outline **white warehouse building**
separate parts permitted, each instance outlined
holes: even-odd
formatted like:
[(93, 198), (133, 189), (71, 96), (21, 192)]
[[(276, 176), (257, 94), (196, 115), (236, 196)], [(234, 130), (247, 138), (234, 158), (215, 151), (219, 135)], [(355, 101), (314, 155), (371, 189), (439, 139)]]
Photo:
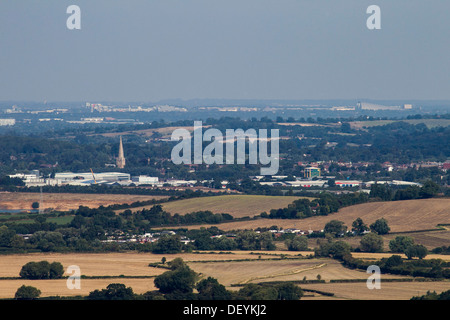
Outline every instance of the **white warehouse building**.
[(95, 180), (97, 182), (110, 182), (125, 181), (129, 181), (131, 178), (130, 174), (126, 173), (114, 172), (96, 173), (92, 174), (91, 172), (85, 173), (78, 173), (67, 172), (63, 173), (56, 173), (54, 178), (58, 184), (74, 182), (82, 180), (87, 180), (91, 181)]

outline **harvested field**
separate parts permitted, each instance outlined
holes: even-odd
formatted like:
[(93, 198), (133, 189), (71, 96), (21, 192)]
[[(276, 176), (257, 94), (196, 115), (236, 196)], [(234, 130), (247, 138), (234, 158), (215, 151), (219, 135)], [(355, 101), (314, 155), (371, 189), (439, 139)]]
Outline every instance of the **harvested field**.
[[(146, 201), (154, 199), (159, 199), (166, 198), (166, 196), (127, 195), (125, 194), (88, 194), (66, 193), (43, 193), (43, 198), (44, 208), (52, 208), (61, 211), (67, 211), (77, 209), (81, 205), (92, 208), (96, 208), (102, 205), (106, 206), (114, 204), (122, 204), (126, 203), (130, 204), (137, 201)], [(40, 202), (40, 193), (2, 193), (0, 195), (0, 209), (15, 210), (31, 210), (32, 202)]]
[[(413, 238), (415, 243), (423, 245), (429, 250), (431, 250), (437, 247), (446, 246), (450, 246), (450, 230), (434, 230), (436, 231), (413, 232), (409, 233), (391, 234), (383, 235), (382, 237), (384, 241), (384, 251), (389, 251), (389, 242), (394, 239), (398, 236), (407, 236)], [(345, 241), (355, 248), (359, 247), (360, 243), (362, 237), (358, 236), (354, 237), (345, 238)], [(309, 239), (309, 246), (312, 248), (316, 247), (318, 239)]]
[[(397, 253), (377, 253), (357, 252), (352, 252), (352, 257), (363, 259), (378, 260), (382, 258), (388, 258), (392, 256), (393, 254), (400, 255), (401, 257), (407, 259), (406, 255)], [(429, 254), (423, 259), (440, 259), (446, 261), (450, 261), (450, 255), (433, 254)]]
[[(344, 299), (359, 300), (408, 300), (415, 296), (420, 296), (425, 294), (429, 291), (435, 291), (439, 293), (450, 289), (450, 281), (430, 282), (383, 282), (383, 274), (381, 280), (381, 289), (368, 289), (365, 282), (351, 283), (336, 283), (314, 284), (302, 284), (301, 287), (306, 289), (310, 289), (333, 293), (336, 295), (332, 297), (323, 297), (325, 299), (335, 299), (340, 300)], [(311, 299), (322, 299), (322, 297), (316, 295), (314, 298), (308, 298)]]
[(37, 287), (41, 292), (41, 297), (56, 296), (87, 296), (91, 291), (105, 289), (110, 283), (120, 283), (132, 288), (134, 293), (142, 294), (148, 291), (156, 290), (153, 278), (138, 279), (109, 278), (111, 279), (81, 279), (81, 288), (71, 290), (67, 288), (67, 279), (49, 280), (0, 280), (0, 299), (9, 298), (13, 298), (17, 289), (23, 285)]
[[(239, 218), (247, 216), (252, 217), (260, 214), (265, 211), (268, 212), (272, 209), (277, 209), (286, 207), (294, 201), (302, 197), (288, 196), (271, 196), (249, 195), (222, 195), (220, 196), (203, 197), (174, 201), (163, 204), (163, 209), (172, 214), (176, 213), (181, 214), (191, 213), (191, 212), (208, 210), (214, 213), (226, 213), (230, 214), (235, 218)], [(141, 210), (143, 208), (150, 208), (153, 206), (145, 206), (147, 207), (134, 208), (133, 211)]]
[[(343, 208), (336, 213), (326, 216), (319, 216), (303, 219), (262, 219), (224, 223), (217, 226), (222, 230), (253, 229), (260, 227), (269, 227), (274, 225), (285, 228), (296, 228), (304, 230), (320, 230), (324, 228), (325, 224), (331, 220), (339, 220), (344, 222), (346, 226), (351, 227), (352, 222), (359, 217), (368, 225), (374, 222), (378, 219), (383, 218), (387, 220), (392, 232), (402, 232), (422, 230), (435, 229), (438, 224), (450, 224), (450, 198), (436, 198), (434, 199), (411, 200), (384, 202), (376, 202), (361, 204)], [(199, 228), (199, 226), (187, 227), (192, 229)]]
[[(234, 253), (211, 253), (199, 254), (191, 253), (169, 254), (135, 253), (81, 253), (77, 254), (73, 253), (66, 254), (52, 253), (18, 254), (1, 256), (0, 261), (0, 277), (18, 277), (21, 267), (28, 262), (46, 260), (50, 262), (56, 261), (61, 263), (65, 269), (70, 265), (76, 265), (80, 267), (82, 275), (91, 276), (103, 276), (101, 275), (116, 276), (122, 275), (131, 276), (148, 276), (160, 274), (163, 269), (157, 268), (149, 268), (147, 264), (159, 262), (164, 257), (169, 261), (181, 256), (184, 261), (215, 260), (258, 259), (259, 252), (255, 251), (255, 255), (245, 251), (237, 251)], [(298, 255), (298, 252), (282, 252), (270, 251), (270, 255), (261, 257), (270, 258), (277, 258), (276, 254)]]
[[(322, 280), (328, 281), (332, 279), (367, 279), (368, 275), (363, 271), (357, 270), (353, 270), (343, 267), (338, 261), (324, 258), (318, 259), (281, 260), (273, 261), (254, 261), (232, 262), (200, 263), (190, 263), (189, 266), (194, 270), (201, 273), (205, 277), (210, 276), (218, 279), (220, 283), (226, 286), (233, 284), (240, 284), (276, 281), (301, 281), (305, 276), (307, 280), (315, 280), (319, 274)], [(385, 275), (386, 278), (409, 278), (409, 277), (389, 275)]]
[[(57, 261), (62, 263), (65, 269), (70, 265), (80, 266), (81, 274), (85, 276), (110, 276), (106, 279), (81, 279), (81, 290), (67, 290), (66, 279), (52, 280), (42, 280), (0, 279), (0, 298), (12, 298), (19, 287), (23, 285), (30, 285), (42, 290), (42, 296), (69, 296), (86, 295), (93, 290), (106, 288), (109, 283), (122, 283), (133, 288), (134, 293), (144, 293), (150, 290), (155, 290), (153, 277), (163, 273), (167, 269), (148, 267), (149, 263), (160, 262), (163, 256), (169, 261), (180, 256), (195, 271), (201, 274), (202, 278), (210, 276), (215, 278), (231, 290), (238, 290), (239, 287), (230, 287), (231, 284), (240, 284), (273, 281), (298, 281), (303, 279), (314, 280), (318, 274), (328, 283), (322, 284), (301, 284), (301, 287), (331, 292), (337, 295), (333, 298), (350, 299), (382, 299), (378, 296), (383, 293), (389, 298), (408, 299), (419, 292), (426, 293), (427, 290), (440, 290), (444, 288), (450, 288), (450, 282), (418, 282), (382, 283), (382, 289), (389, 288), (387, 292), (368, 290), (365, 286), (365, 282), (359, 283), (329, 283), (329, 280), (344, 279), (367, 279), (368, 275), (364, 271), (347, 269), (335, 260), (326, 258), (302, 259), (278, 259), (282, 253), (291, 258), (298, 257), (299, 252), (273, 251), (264, 251), (250, 252), (237, 251), (230, 253), (184, 253), (172, 255), (168, 254), (160, 255), (148, 253), (68, 254), (31, 254), (2, 256), (0, 260), (0, 277), (18, 277), (21, 268), (26, 262), (46, 260), (50, 262)], [(410, 277), (395, 275), (382, 275), (382, 279), (410, 279)], [(361, 253), (365, 257), (373, 257), (380, 258), (382, 254), (368, 254), (373, 256)], [(352, 292), (352, 288), (360, 288), (361, 293)], [(311, 252), (301, 252), (305, 257)], [(143, 276), (149, 278), (125, 278)], [(316, 296), (318, 300), (324, 296)]]

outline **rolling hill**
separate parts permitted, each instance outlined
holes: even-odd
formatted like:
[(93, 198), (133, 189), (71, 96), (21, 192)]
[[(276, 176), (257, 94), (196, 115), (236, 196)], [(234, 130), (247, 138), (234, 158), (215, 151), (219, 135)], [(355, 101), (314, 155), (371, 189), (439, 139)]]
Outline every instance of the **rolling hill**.
[[(268, 212), (272, 209), (285, 208), (294, 201), (302, 197), (290, 196), (275, 196), (253, 195), (220, 195), (222, 196), (217, 196), (194, 198), (174, 201), (163, 204), (164, 210), (172, 214), (181, 214), (181, 215), (197, 211), (203, 211), (208, 210), (214, 213), (227, 213), (231, 215), (235, 218), (252, 217), (265, 211)], [(142, 210), (144, 208), (150, 208), (153, 206), (146, 206), (131, 209), (134, 211)]]
[[(261, 219), (245, 221), (231, 222), (220, 224), (219, 228), (223, 230), (254, 229), (260, 227), (269, 227), (275, 225), (285, 228), (296, 228), (304, 230), (321, 230), (329, 220), (338, 220), (342, 221), (351, 229), (352, 222), (359, 217), (368, 225), (380, 218), (384, 218), (387, 220), (392, 232), (403, 232), (432, 229), (435, 229), (438, 224), (450, 224), (450, 198), (438, 198), (434, 199), (409, 200), (401, 201), (379, 202), (366, 203), (343, 208), (339, 212), (326, 216), (318, 216), (305, 219), (297, 219), (293, 220), (283, 219)], [(266, 207), (265, 211), (271, 210)], [(191, 228), (198, 228), (198, 225)]]

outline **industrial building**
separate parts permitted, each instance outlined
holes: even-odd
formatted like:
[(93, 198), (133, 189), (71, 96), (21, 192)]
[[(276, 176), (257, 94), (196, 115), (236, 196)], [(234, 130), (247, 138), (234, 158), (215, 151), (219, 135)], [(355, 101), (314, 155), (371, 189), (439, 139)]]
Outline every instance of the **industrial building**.
[(321, 169), (316, 167), (308, 167), (304, 169), (304, 176), (306, 179), (310, 179), (314, 177), (318, 177), (321, 176)]
[(120, 181), (130, 181), (131, 177), (129, 173), (114, 172), (94, 173), (90, 172), (86, 173), (78, 173), (66, 172), (64, 173), (56, 173), (54, 178), (57, 182), (57, 184), (74, 184), (74, 182), (79, 182), (85, 184), (90, 182), (91, 183), (119, 182)]

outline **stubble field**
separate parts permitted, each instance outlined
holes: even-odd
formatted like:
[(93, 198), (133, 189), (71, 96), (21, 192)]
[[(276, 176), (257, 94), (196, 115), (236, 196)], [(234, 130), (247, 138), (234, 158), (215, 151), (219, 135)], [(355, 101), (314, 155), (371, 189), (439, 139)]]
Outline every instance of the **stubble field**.
[[(23, 285), (31, 285), (41, 290), (43, 296), (83, 296), (94, 290), (104, 288), (111, 283), (122, 283), (133, 288), (134, 293), (143, 293), (155, 289), (153, 278), (167, 270), (160, 268), (148, 267), (149, 263), (160, 262), (163, 257), (170, 261), (179, 256), (202, 278), (210, 276), (215, 278), (230, 290), (238, 290), (240, 286), (230, 286), (272, 281), (288, 281), (315, 280), (318, 274), (325, 283), (319, 284), (299, 284), (300, 287), (334, 293), (332, 298), (317, 293), (304, 299), (386, 299), (408, 299), (419, 293), (424, 294), (429, 290), (444, 291), (450, 289), (450, 281), (430, 282), (382, 282), (382, 290), (369, 290), (364, 283), (368, 276), (364, 271), (345, 268), (336, 260), (325, 258), (306, 259), (311, 252), (301, 252), (302, 256), (298, 256), (299, 252), (278, 251), (252, 252), (235, 251), (228, 253), (185, 253), (170, 255), (161, 255), (146, 253), (75, 254), (33, 254), (4, 256), (0, 260), (0, 292), (0, 298), (12, 298), (19, 287)], [(66, 270), (69, 265), (78, 265), (82, 275), (93, 277), (108, 276), (109, 278), (81, 279), (81, 290), (68, 290), (65, 279), (51, 280), (35, 280), (5, 279), (5, 277), (18, 277), (22, 265), (30, 261), (41, 261), (43, 260), (61, 262)], [(395, 275), (382, 275), (382, 279), (394, 279), (411, 280), (411, 277)], [(358, 258), (381, 258), (380, 254), (361, 254)], [(330, 283), (330, 280), (355, 280), (360, 281), (355, 283)], [(283, 253), (286, 259), (280, 259)]]
[[(345, 225), (351, 229), (352, 222), (358, 218), (362, 218), (365, 224), (369, 225), (378, 219), (383, 218), (387, 220), (390, 227), (390, 232), (405, 232), (423, 230), (435, 229), (438, 224), (450, 224), (450, 198), (435, 198), (433, 199), (409, 200), (401, 201), (379, 202), (366, 203), (343, 208), (336, 213), (325, 216), (317, 216), (304, 219), (262, 219), (243, 221), (229, 222), (218, 225), (220, 229), (225, 231), (241, 229), (255, 229), (259, 227), (269, 227), (275, 225), (284, 228), (297, 228), (303, 230), (322, 230), (329, 220), (338, 220), (343, 221)], [(198, 228), (198, 226), (186, 226), (192, 229)], [(234, 210), (239, 212), (241, 209), (237, 206)], [(210, 225), (203, 225), (207, 227)]]
[[(81, 205), (92, 208), (96, 208), (102, 205), (106, 206), (114, 204), (130, 204), (137, 201), (146, 201), (154, 199), (168, 198), (164, 196), (128, 195), (124, 194), (88, 194), (66, 193), (43, 193), (43, 208), (52, 208), (59, 211), (68, 211), (76, 209)], [(26, 192), (22, 193), (1, 192), (0, 195), (0, 209), (13, 210), (31, 210), (33, 202), (40, 202), (40, 193), (30, 193)]]

